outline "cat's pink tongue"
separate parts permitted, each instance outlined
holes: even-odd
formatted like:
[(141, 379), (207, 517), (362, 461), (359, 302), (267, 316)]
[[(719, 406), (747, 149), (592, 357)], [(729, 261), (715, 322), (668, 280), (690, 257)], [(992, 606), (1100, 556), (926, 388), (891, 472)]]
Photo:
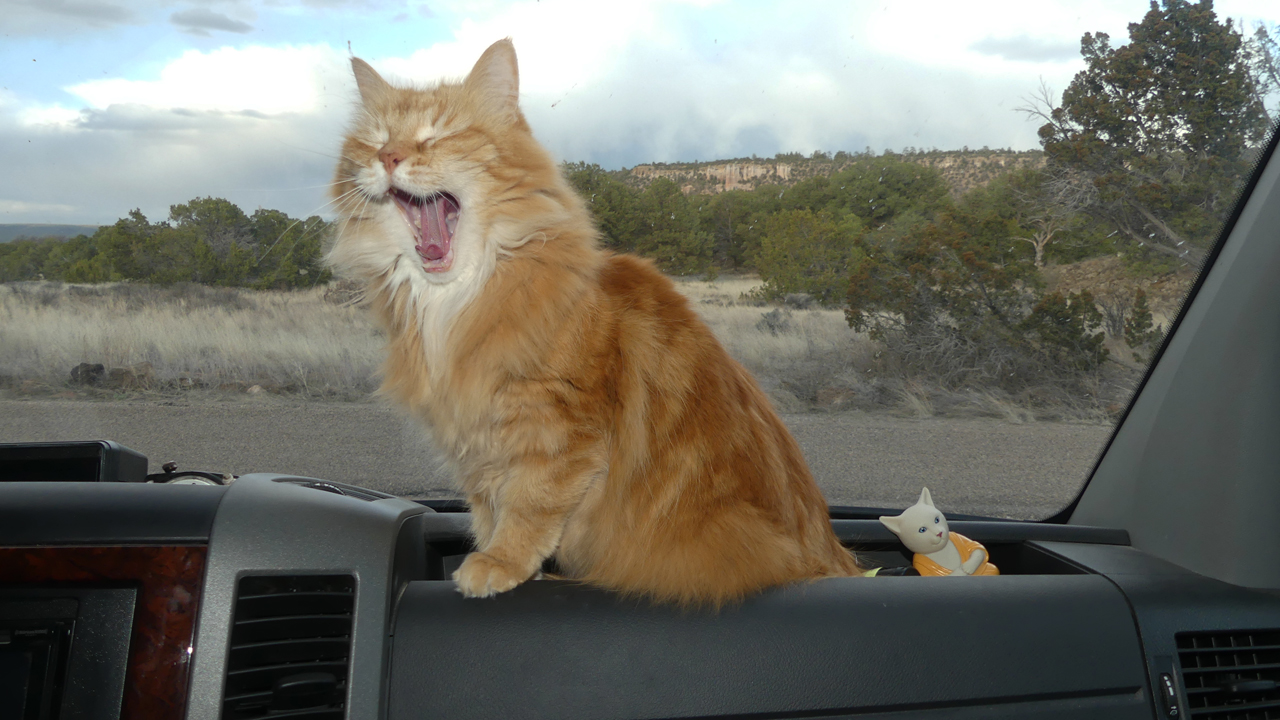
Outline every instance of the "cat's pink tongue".
[(448, 195), (437, 195), (419, 207), (420, 217), (421, 240), (417, 250), (426, 261), (437, 261), (447, 256), (452, 238), (452, 230), (456, 223), (458, 207)]

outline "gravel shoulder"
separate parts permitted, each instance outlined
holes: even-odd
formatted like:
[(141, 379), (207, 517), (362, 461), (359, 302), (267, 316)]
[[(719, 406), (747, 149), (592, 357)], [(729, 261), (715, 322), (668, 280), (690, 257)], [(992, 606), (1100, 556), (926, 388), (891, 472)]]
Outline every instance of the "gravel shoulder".
[[(0, 442), (111, 439), (147, 455), (154, 473), (164, 461), (175, 460), (181, 468), (226, 471), (239, 475), (254, 472), (280, 472), (355, 484), (410, 497), (441, 497), (457, 495), (419, 426), (391, 409), (372, 403), (305, 403), (267, 398), (237, 402), (195, 402), (0, 400)], [(902, 508), (915, 502), (921, 486), (928, 486), (936, 502), (947, 512), (1036, 519), (1051, 515), (1074, 499), (1111, 432), (1111, 426), (1040, 422), (1017, 425), (993, 419), (917, 419), (855, 412), (782, 416), (801, 445), (815, 477), (831, 504)]]

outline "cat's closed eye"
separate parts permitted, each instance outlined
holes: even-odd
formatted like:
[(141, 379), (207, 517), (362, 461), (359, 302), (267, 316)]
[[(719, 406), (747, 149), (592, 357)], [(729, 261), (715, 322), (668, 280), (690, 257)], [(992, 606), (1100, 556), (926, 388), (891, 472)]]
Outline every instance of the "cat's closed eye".
[(389, 132), (384, 128), (380, 127), (375, 130), (368, 131), (362, 134), (356, 134), (351, 138), (361, 143), (374, 149), (380, 148), (388, 142), (390, 138)]

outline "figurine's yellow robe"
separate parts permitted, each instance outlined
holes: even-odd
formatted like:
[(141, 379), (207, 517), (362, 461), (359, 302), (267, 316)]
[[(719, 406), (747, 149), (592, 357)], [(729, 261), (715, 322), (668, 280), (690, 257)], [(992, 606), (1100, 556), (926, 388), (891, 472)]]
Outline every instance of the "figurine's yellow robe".
[[(946, 576), (952, 574), (952, 571), (931, 560), (927, 555), (918, 553), (913, 557), (913, 567), (923, 576)], [(949, 532), (951, 542), (959, 552), (962, 563), (968, 559), (975, 550), (981, 549), (985, 550), (981, 544), (955, 532)], [(988, 560), (983, 562), (972, 575), (999, 576), (998, 568)]]

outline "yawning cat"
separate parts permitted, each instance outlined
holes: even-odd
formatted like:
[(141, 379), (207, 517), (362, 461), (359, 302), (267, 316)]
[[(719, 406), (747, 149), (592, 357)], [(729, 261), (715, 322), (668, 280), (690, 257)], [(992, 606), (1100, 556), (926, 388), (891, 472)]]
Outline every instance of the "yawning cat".
[(645, 259), (605, 252), (583, 203), (533, 136), (519, 108), (516, 54), (509, 39), (492, 44), (465, 79), (420, 89), (390, 85), (362, 60), (352, 60), (361, 100), (337, 169), (334, 194), (340, 214), (331, 264), (365, 282), (373, 310), (389, 335), (382, 393), (420, 417), (453, 467), (471, 508), (476, 547), (453, 577), (467, 597), (505, 592), (534, 576), (550, 556), (567, 576), (622, 592), (690, 605), (719, 605), (766, 587), (803, 579), (861, 572), (831, 530), (826, 503), (793, 439), (750, 374), (728, 355), (669, 280)]

